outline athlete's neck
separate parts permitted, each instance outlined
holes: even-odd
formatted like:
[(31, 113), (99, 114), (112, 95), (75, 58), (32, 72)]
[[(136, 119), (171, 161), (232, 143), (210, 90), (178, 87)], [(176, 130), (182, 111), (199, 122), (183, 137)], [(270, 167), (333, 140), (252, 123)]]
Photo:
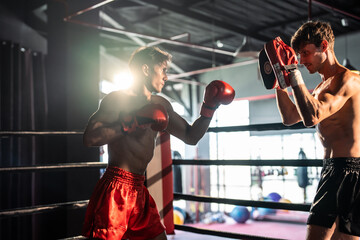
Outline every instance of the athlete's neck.
[(325, 81), (330, 78), (337, 74), (340, 71), (341, 67), (341, 66), (337, 60), (337, 59), (333, 52), (329, 50), (327, 53), (327, 57), (323, 64), (323, 66), (319, 71), (320, 76), (321, 74), (322, 81)]

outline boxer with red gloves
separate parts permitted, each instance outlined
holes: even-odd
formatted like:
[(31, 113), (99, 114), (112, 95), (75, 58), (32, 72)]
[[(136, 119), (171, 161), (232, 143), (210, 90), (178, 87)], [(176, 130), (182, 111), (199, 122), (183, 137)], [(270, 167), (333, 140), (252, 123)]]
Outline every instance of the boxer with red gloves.
[[(284, 124), (289, 126), (301, 121), (306, 126), (316, 126), (316, 131), (324, 147), (324, 162), (316, 194), (313, 201), (307, 223), (307, 239), (321, 240), (326, 239), (359, 239), (360, 233), (360, 123), (360, 76), (339, 64), (334, 52), (334, 44), (335, 38), (329, 23), (318, 21), (309, 21), (301, 26), (291, 39), (292, 49), (278, 38), (265, 45), (265, 49), (272, 66), (280, 87), (276, 89), (276, 96), (278, 108)], [(306, 67), (310, 74), (318, 72), (322, 80), (315, 88), (311, 94), (306, 87), (299, 70), (295, 66), (297, 62), (295, 53), (300, 54), (300, 63)], [(291, 86), (294, 96), (294, 102), (290, 98), (286, 87)]]
[(134, 52), (129, 62), (130, 69), (134, 78), (134, 84), (129, 91), (116, 91), (109, 94), (102, 100), (99, 109), (92, 115), (84, 132), (83, 138), (85, 146), (101, 146), (107, 143), (109, 154), (109, 162), (106, 171), (96, 186), (87, 209), (82, 234), (88, 238), (105, 239), (166, 239), (165, 229), (161, 221), (155, 202), (144, 185), (145, 173), (148, 164), (153, 157), (155, 145), (155, 140), (159, 131), (165, 131), (175, 136), (188, 144), (195, 145), (206, 133), (215, 110), (222, 104), (228, 104), (233, 100), (235, 93), (231, 85), (219, 80), (213, 81), (206, 88), (200, 117), (191, 125), (174, 111), (169, 101), (163, 97), (152, 93), (160, 93), (167, 79), (167, 68), (172, 56), (156, 47), (142, 47)]

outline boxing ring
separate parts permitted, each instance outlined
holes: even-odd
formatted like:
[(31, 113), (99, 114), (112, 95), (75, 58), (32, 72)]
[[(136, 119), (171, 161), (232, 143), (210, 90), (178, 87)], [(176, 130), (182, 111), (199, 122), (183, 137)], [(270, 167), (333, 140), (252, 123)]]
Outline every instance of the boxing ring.
[[(267, 166), (300, 167), (322, 167), (322, 160), (314, 159), (300, 160), (296, 159), (260, 160), (223, 160), (219, 159), (215, 160), (205, 159), (171, 159), (171, 164), (166, 168), (166, 172), (160, 169), (152, 176), (168, 177), (172, 176), (171, 166)], [(233, 205), (249, 207), (256, 207), (303, 212), (308, 212), (310, 208), (310, 204), (299, 204), (263, 201), (225, 198), (213, 197), (200, 195), (176, 193), (171, 192), (171, 199), (166, 199), (171, 201), (171, 207), (161, 206), (159, 210), (166, 210), (162, 215), (168, 215), (172, 219), (172, 200), (180, 200), (204, 203), (212, 203)], [(100, 170), (107, 168), (107, 163), (99, 162), (78, 162), (74, 163), (63, 163), (55, 164), (0, 167), (0, 176), (12, 174), (37, 174), (47, 172), (55, 172), (78, 171), (86, 169)], [(85, 209), (89, 201), (88, 199), (78, 199), (74, 201), (62, 202), (41, 205), (25, 206), (20, 208), (0, 209), (0, 220), (6, 219), (10, 219), (62, 211)], [(196, 48), (201, 50), (230, 56), (234, 56), (235, 53), (189, 43), (146, 35), (117, 29), (100, 26), (72, 19), (75, 17), (104, 5), (114, 0), (107, 0), (98, 4), (77, 12), (65, 18), (64, 21), (109, 32), (144, 38), (151, 40), (164, 42), (185, 47)], [(266, 232), (262, 232), (258, 234), (234, 233), (236, 232), (201, 228), (184, 224), (184, 225), (175, 224), (170, 219), (170, 228), (181, 231), (191, 233), (198, 235), (214, 236), (226, 238), (241, 239), (280, 239), (278, 238), (268, 237)], [(209, 128), (208, 132), (216, 133), (225, 132), (250, 131), (292, 130), (305, 128), (301, 123), (291, 126), (285, 126), (279, 122), (272, 124), (260, 124), (244, 126), (221, 127)], [(45, 136), (60, 137), (82, 136), (83, 131), (0, 131), (0, 139), (5, 138), (41, 138)], [(178, 75), (170, 76), (169, 80), (181, 81), (180, 77), (192, 75), (214, 70), (214, 68), (211, 68)], [(257, 58), (248, 61), (230, 65), (224, 67), (233, 67), (258, 62)], [(66, 239), (86, 239), (78, 235), (74, 236), (66, 236)], [(172, 188), (172, 182), (167, 184)], [(10, 194), (3, 191), (2, 194)], [(78, 234), (82, 231), (80, 228)]]
[[(277, 166), (300, 167), (322, 167), (322, 160), (311, 159), (301, 160), (294, 159), (276, 160), (238, 160), (182, 159), (172, 159), (172, 165), (180, 165), (221, 166)], [(222, 198), (199, 195), (176, 193), (172, 193), (173, 200), (180, 200), (207, 203), (227, 204), (240, 206), (269, 208), (304, 212), (308, 212), (310, 208), (310, 204), (298, 204), (277, 202)], [(19, 166), (13, 167), (4, 167), (0, 168), (0, 175), (12, 174), (35, 173), (57, 171), (77, 171), (83, 169), (105, 169), (108, 163), (96, 162), (80, 162), (78, 163), (68, 163), (49, 165)], [(0, 210), (0, 219), (13, 218), (21, 217), (26, 215), (41, 214), (56, 211), (87, 208), (88, 199), (80, 199), (76, 201), (64, 202), (43, 205), (29, 206), (20, 208)], [(189, 232), (196, 234), (202, 234), (227, 238), (242, 239), (278, 239), (268, 237), (266, 232), (257, 235), (253, 235), (199, 228), (192, 226), (174, 224), (174, 230)], [(280, 130), (293, 129), (300, 129), (304, 127), (300, 124), (289, 127), (280, 124), (261, 124), (244, 126), (222, 127), (209, 128), (207, 132), (215, 132), (254, 131)], [(73, 135), (81, 135), (82, 131), (45, 131), (0, 131), (0, 138), (36, 137), (40, 137), (48, 135), (56, 136)], [(82, 236), (66, 236), (70, 239), (82, 239)], [(164, 173), (164, 169), (159, 171), (164, 175), (172, 174), (171, 170)]]

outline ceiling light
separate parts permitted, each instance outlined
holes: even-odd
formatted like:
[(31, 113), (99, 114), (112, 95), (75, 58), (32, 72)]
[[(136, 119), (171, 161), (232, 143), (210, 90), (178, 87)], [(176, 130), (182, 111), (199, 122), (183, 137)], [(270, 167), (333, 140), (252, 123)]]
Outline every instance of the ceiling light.
[(217, 40), (216, 43), (217, 47), (221, 48), (225, 45), (219, 40)]
[(341, 24), (343, 27), (347, 27), (349, 24), (348, 23), (348, 19), (346, 18), (342, 18), (341, 20)]

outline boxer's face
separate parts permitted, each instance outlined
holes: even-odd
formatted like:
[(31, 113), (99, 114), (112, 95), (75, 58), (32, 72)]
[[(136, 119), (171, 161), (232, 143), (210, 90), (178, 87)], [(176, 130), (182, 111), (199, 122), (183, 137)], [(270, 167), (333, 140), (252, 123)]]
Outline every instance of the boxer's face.
[(300, 56), (300, 64), (303, 64), (308, 70), (311, 74), (318, 72), (321, 68), (326, 56), (324, 55), (324, 51), (322, 50), (322, 46), (318, 47), (317, 48), (314, 44), (310, 43), (311, 44), (305, 44), (301, 46), (299, 51), (297, 52)]
[(153, 69), (149, 71), (150, 85), (150, 87), (153, 88), (148, 90), (151, 90), (153, 92), (155, 92), (160, 93), (165, 84), (165, 83), (168, 79), (167, 74), (168, 64), (165, 60), (165, 62), (158, 64), (154, 65)]

